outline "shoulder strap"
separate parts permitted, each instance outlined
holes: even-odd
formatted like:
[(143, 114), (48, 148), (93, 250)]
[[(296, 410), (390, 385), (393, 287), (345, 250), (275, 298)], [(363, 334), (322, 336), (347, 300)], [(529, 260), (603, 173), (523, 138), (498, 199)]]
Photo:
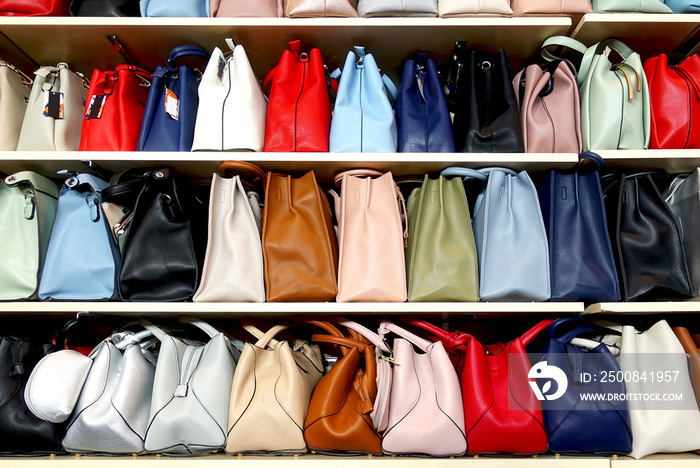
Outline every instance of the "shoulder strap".
[(421, 328), (438, 337), (443, 343), (448, 350), (448, 351), (453, 350), (456, 352), (466, 352), (466, 343), (473, 338), (471, 335), (460, 332), (449, 332), (428, 322), (420, 320), (408, 322), (413, 325)]
[(387, 172), (371, 169), (351, 169), (339, 173), (335, 175), (334, 179), (334, 183), (339, 187), (341, 186), (341, 182), (344, 176), (369, 177), (379, 177), (385, 174)]
[(388, 321), (381, 321), (379, 329), (379, 335), (382, 337), (390, 332), (395, 334), (405, 339), (425, 352), (432, 343)]
[(522, 343), (524, 347), (525, 346), (535, 339), (539, 333), (540, 333), (552, 324), (553, 320), (549, 319), (547, 320), (543, 320), (526, 332), (519, 338)]
[(551, 52), (550, 49), (555, 47), (564, 48), (568, 48), (580, 53), (582, 55), (586, 53), (587, 48), (584, 44), (577, 40), (566, 36), (552, 36), (544, 41), (540, 49), (540, 53), (543, 58), (548, 61), (560, 60), (561, 58)]
[(341, 320), (339, 323), (343, 326), (349, 329), (357, 332), (367, 339), (384, 353), (391, 353), (390, 347), (388, 347), (384, 338), (365, 327), (360, 324), (353, 321), (345, 320)]
[(243, 161), (223, 161), (218, 169), (225, 175), (241, 175), (247, 177), (252, 177), (253, 181), (260, 180), (265, 187), (268, 175), (261, 168), (254, 164)]
[(339, 345), (345, 348), (351, 348), (355, 347), (362, 352), (369, 346), (373, 346), (370, 344), (364, 343), (348, 338), (344, 338), (335, 336), (314, 334), (311, 339), (312, 341), (322, 343), (330, 343)]
[(326, 321), (314, 320), (309, 320), (305, 322), (307, 323), (316, 326), (325, 330), (335, 337), (345, 338), (345, 336), (332, 324)]
[(174, 68), (178, 59), (185, 56), (195, 56), (202, 57), (206, 59), (210, 59), (210, 54), (208, 53), (202, 48), (198, 46), (190, 45), (182, 45), (184, 46), (179, 46), (172, 49), (168, 57), (167, 61), (167, 65)]
[(200, 319), (193, 317), (180, 317), (179, 320), (180, 323), (192, 325), (198, 328), (207, 334), (210, 338), (214, 338), (216, 336), (222, 333), (222, 332), (209, 324), (205, 322)]
[(444, 177), (448, 177), (455, 176), (463, 177), (465, 181), (469, 179), (476, 179), (485, 182), (488, 180), (488, 175), (474, 169), (459, 167), (448, 167), (439, 174)]

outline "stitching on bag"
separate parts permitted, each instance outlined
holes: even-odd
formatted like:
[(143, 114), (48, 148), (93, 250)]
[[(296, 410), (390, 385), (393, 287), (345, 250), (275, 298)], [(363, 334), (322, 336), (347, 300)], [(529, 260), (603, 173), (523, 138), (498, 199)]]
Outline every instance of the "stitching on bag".
[[(228, 88), (227, 93), (222, 103), (222, 111), (221, 109), (222, 114), (221, 137), (221, 151), (225, 150), (225, 134), (224, 130), (225, 126), (224, 124), (225, 116), (225, 105), (228, 98), (230, 96), (231, 90), (233, 86), (232, 81), (232, 74), (229, 69), (229, 84)], [(225, 65), (229, 66), (229, 62)]]
[(551, 141), (552, 145), (551, 148), (551, 152), (554, 153), (556, 148), (556, 135), (555, 124), (551, 114), (549, 110), (543, 97), (540, 102), (546, 114), (549, 119), (552, 130), (552, 136)]
[(688, 98), (687, 103), (688, 107), (689, 123), (687, 131), (686, 138), (683, 148), (687, 150), (691, 134), (692, 124), (692, 90), (690, 89), (690, 85), (688, 81), (683, 77), (682, 77), (685, 84), (688, 92), (687, 94)]
[[(450, 420), (462, 435), (464, 439), (465, 445), (465, 451), (467, 447), (466, 435), (465, 432), (460, 429), (459, 426), (450, 415), (445, 412), (440, 405), (438, 397), (438, 393), (437, 390), (438, 386), (438, 382), (435, 375), (435, 373), (433, 370), (433, 380), (436, 391), (434, 397), (435, 395), (435, 402), (438, 409), (443, 413), (446, 418)], [(435, 346), (442, 342), (437, 342), (432, 346), (430, 347), (430, 351), (429, 356), (431, 363), (433, 362), (432, 355), (432, 351)], [(433, 366), (434, 368), (438, 366)]]

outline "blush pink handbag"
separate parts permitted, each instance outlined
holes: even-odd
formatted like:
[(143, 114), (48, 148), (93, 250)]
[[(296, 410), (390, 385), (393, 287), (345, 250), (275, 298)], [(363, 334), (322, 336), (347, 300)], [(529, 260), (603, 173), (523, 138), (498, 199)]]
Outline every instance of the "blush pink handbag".
[(403, 302), (407, 299), (404, 249), (407, 231), (402, 224), (405, 219), (405, 202), (390, 172), (384, 173), (379, 171), (364, 169), (348, 170), (335, 176), (335, 182), (341, 189), (340, 196), (333, 189), (330, 193), (335, 202), (335, 210), (338, 221), (339, 256), (338, 289), (337, 302)]
[(283, 17), (283, 7), (282, 0), (210, 0), (210, 9), (211, 17)]

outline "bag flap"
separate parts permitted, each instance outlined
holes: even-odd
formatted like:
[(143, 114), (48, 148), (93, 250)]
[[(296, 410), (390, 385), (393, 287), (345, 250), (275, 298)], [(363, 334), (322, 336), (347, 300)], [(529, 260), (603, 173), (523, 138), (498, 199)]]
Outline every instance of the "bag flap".
[(49, 179), (37, 173), (30, 171), (21, 171), (7, 177), (3, 182), (12, 188), (22, 183), (26, 183), (32, 186), (35, 190), (46, 194), (55, 198), (58, 198), (59, 192), (59, 187)]

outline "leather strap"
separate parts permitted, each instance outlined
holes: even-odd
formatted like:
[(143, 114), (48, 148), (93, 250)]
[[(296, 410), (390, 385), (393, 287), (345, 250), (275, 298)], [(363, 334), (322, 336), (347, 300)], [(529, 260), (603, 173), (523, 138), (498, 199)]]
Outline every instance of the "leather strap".
[(439, 174), (444, 177), (448, 177), (455, 176), (463, 177), (465, 181), (469, 179), (476, 179), (485, 182), (488, 180), (488, 176), (477, 170), (468, 168), (458, 167), (448, 167)]
[(561, 60), (561, 58), (553, 54), (549, 49), (553, 47), (562, 47), (571, 49), (581, 54), (585, 54), (588, 48), (584, 44), (577, 40), (566, 36), (552, 36), (544, 41), (540, 49), (540, 53), (543, 58), (548, 61), (552, 61)]
[(689, 354), (699, 354), (700, 350), (687, 329), (683, 327), (673, 327), (673, 330), (676, 336), (679, 340), (683, 347), (685, 352)]
[(382, 337), (390, 332), (395, 334), (405, 339), (425, 352), (433, 343), (418, 336), (388, 321), (381, 321), (379, 329), (379, 335)]
[(526, 332), (520, 337), (520, 341), (522, 342), (523, 346), (526, 346), (540, 334), (544, 330), (551, 325), (553, 321), (551, 318), (547, 320), (543, 320)]
[[(311, 339), (312, 341), (322, 343), (330, 343), (339, 345), (345, 348), (351, 349), (354, 347), (358, 348), (359, 351), (363, 352), (368, 347), (374, 347), (370, 344), (364, 343), (353, 340), (349, 338), (344, 338), (335, 336), (314, 334)], [(344, 355), (347, 351), (344, 349), (342, 349)]]
[(222, 333), (222, 332), (209, 324), (205, 322), (200, 319), (193, 317), (180, 317), (178, 321), (181, 323), (195, 326), (207, 334), (211, 339), (218, 335)]
[(360, 324), (353, 321), (346, 320), (342, 320), (338, 323), (343, 326), (349, 329), (357, 332), (367, 339), (384, 353), (391, 353), (391, 349), (388, 347), (384, 338), (365, 327)]
[(172, 49), (168, 56), (167, 63), (169, 67), (176, 67), (176, 63), (179, 58), (187, 56), (195, 56), (202, 57), (206, 59), (210, 59), (210, 54), (208, 53), (202, 48), (198, 46), (190, 45), (182, 45), (184, 46), (179, 46)]
[(332, 335), (336, 337), (345, 338), (345, 336), (332, 324), (326, 321), (313, 320), (309, 320), (305, 322), (323, 329), (327, 331)]
[(273, 339), (278, 333), (288, 328), (288, 326), (280, 324), (274, 326), (265, 333), (264, 333), (253, 325), (247, 322), (242, 322), (241, 326), (258, 340), (254, 345), (261, 348), (273, 347), (273, 348), (277, 346), (279, 342)]
[(241, 175), (247, 177), (252, 177), (253, 181), (260, 180), (265, 187), (267, 180), (267, 175), (261, 168), (254, 164), (243, 161), (223, 161), (220, 166), (219, 169), (222, 174), (231, 176), (236, 175)]
[(453, 351), (454, 353), (465, 352), (467, 351), (467, 344), (470, 339), (474, 339), (474, 337), (468, 334), (460, 332), (449, 332), (428, 322), (420, 320), (408, 322), (413, 325), (421, 328), (438, 337), (442, 342), (448, 352)]
[(352, 169), (343, 171), (335, 175), (334, 182), (340, 189), (342, 180), (344, 176), (365, 177), (379, 177), (385, 174), (387, 172), (371, 169)]

